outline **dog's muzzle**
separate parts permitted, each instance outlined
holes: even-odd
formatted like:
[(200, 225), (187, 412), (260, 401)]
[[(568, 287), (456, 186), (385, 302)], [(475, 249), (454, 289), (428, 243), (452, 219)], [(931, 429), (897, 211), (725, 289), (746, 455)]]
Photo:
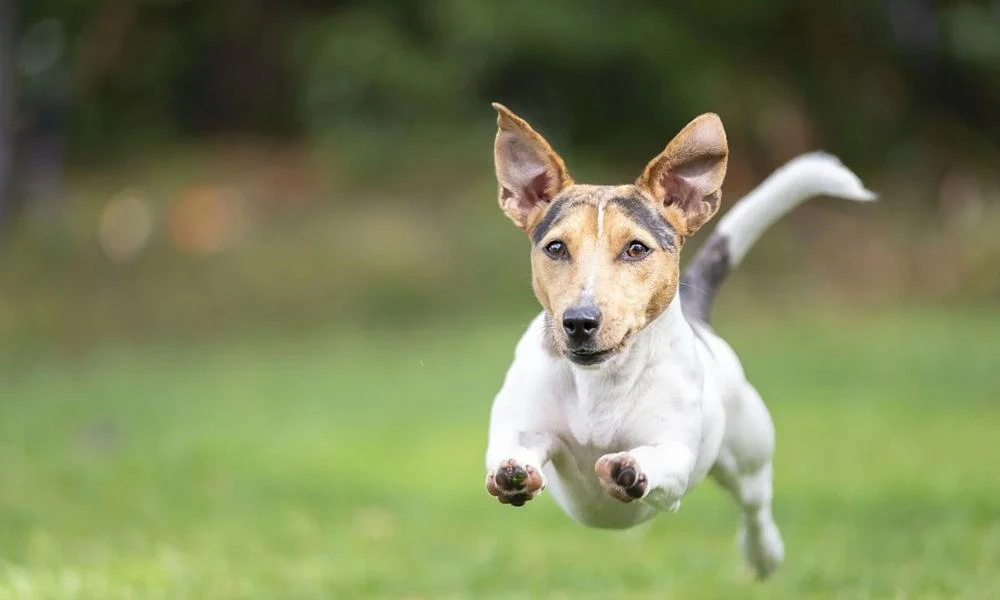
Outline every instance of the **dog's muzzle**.
[(602, 314), (596, 306), (590, 304), (568, 308), (563, 314), (562, 325), (566, 340), (567, 358), (576, 364), (584, 366), (592, 366), (601, 363), (613, 354), (614, 350), (601, 350), (595, 346), (595, 341), (601, 326)]

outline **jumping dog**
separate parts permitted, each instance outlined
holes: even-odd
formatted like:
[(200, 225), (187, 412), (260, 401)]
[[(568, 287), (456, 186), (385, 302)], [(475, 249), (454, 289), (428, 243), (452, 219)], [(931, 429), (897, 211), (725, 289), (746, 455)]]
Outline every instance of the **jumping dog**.
[(727, 139), (719, 116), (704, 113), (688, 124), (647, 166), (633, 185), (578, 185), (547, 141), (522, 119), (500, 104), (493, 105), (499, 116), (494, 158), (502, 211), (531, 238), (532, 288), (543, 309), (518, 342), (513, 362), (492, 405), (486, 461), (486, 490), (504, 504), (521, 507), (547, 487), (563, 510), (575, 521), (598, 528), (629, 528), (665, 511), (677, 511), (684, 495), (709, 473), (737, 500), (743, 515), (739, 539), (744, 559), (759, 577), (766, 577), (781, 563), (785, 550), (772, 514), (772, 458), (776, 439), (772, 419), (759, 394), (747, 380), (735, 352), (709, 325), (710, 310), (719, 286), (767, 227), (801, 202), (819, 194), (866, 202), (876, 198), (836, 157), (818, 153), (802, 155), (782, 167), (738, 203), (723, 218), (682, 275), (678, 258), (685, 242), (718, 211), (728, 156)]

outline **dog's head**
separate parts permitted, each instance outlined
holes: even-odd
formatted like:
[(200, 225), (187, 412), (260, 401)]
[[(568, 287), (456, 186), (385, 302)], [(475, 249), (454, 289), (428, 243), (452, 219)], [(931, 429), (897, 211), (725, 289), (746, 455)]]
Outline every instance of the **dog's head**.
[(718, 209), (728, 154), (725, 132), (717, 115), (707, 113), (690, 122), (648, 165), (634, 184), (611, 186), (578, 185), (571, 179), (563, 161), (530, 125), (500, 104), (493, 104), (499, 115), (495, 154), (500, 206), (508, 217), (530, 237), (533, 246), (531, 255), (533, 290), (548, 315), (550, 341), (556, 351), (578, 365), (598, 365), (628, 346), (632, 336), (663, 313), (676, 295), (679, 278), (679, 254), (685, 240), (709, 220)]

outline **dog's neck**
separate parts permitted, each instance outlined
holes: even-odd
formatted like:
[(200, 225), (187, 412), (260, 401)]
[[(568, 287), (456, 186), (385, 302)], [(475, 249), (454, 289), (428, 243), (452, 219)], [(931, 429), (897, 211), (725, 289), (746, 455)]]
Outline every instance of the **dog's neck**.
[(572, 364), (566, 359), (562, 359), (570, 368), (579, 399), (588, 404), (596, 404), (623, 399), (641, 382), (643, 374), (656, 371), (659, 366), (668, 363), (681, 369), (693, 368), (697, 360), (694, 345), (695, 336), (694, 331), (682, 312), (680, 296), (676, 296), (663, 314), (637, 333), (624, 351), (601, 365), (594, 367), (584, 367)]

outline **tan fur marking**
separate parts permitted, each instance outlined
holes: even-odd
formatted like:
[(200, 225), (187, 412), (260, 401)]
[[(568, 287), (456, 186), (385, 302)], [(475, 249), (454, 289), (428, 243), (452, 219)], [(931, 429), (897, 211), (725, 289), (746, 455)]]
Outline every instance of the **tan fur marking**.
[[(532, 254), (532, 277), (535, 294), (552, 319), (552, 344), (562, 349), (563, 342), (558, 327), (566, 310), (586, 300), (594, 303), (602, 313), (602, 322), (596, 345), (601, 349), (617, 348), (633, 334), (661, 314), (675, 295), (679, 276), (678, 252), (661, 249), (648, 231), (638, 225), (621, 206), (608, 201), (613, 198), (639, 195), (635, 186), (590, 186), (576, 185), (565, 190), (561, 196), (572, 196), (577, 203), (566, 211), (557, 225), (552, 228)], [(640, 241), (653, 251), (644, 259), (639, 261), (625, 261), (621, 257), (623, 251), (632, 240)], [(568, 248), (569, 260), (552, 260), (541, 249), (551, 240), (561, 240)], [(602, 236), (598, 237), (598, 223), (603, 206)]]

